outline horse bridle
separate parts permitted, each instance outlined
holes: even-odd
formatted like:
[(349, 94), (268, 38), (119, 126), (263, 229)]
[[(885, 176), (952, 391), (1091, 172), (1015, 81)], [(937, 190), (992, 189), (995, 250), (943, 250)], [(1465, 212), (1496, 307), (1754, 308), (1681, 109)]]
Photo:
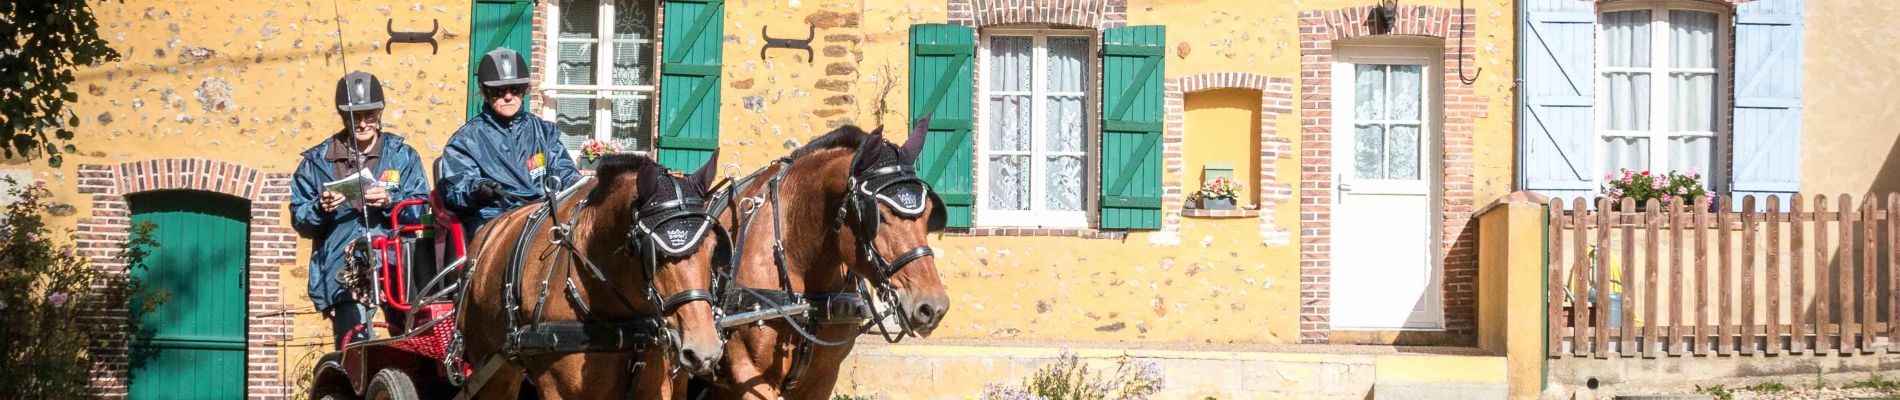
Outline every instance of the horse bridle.
[[(914, 167), (905, 164), (877, 168), (849, 178), (846, 198), (841, 202), (836, 229), (844, 229), (849, 218), (859, 252), (872, 267), (872, 274), (867, 277), (880, 300), (897, 308), (899, 300), (891, 283), (892, 278), (911, 263), (935, 255), (929, 245), (920, 245), (901, 254), (894, 260), (888, 260), (879, 253), (875, 240), (883, 220), (880, 205), (887, 206), (900, 217), (907, 219), (922, 217), (927, 210), (931, 212), (927, 224), (927, 232), (939, 232), (946, 226), (947, 218), (942, 201), (925, 180), (918, 176)], [(896, 343), (913, 332), (909, 319), (896, 310), (879, 311), (875, 301), (870, 301), (872, 317), (861, 331), (867, 331), (874, 325), (887, 342)], [(884, 318), (896, 314), (900, 329), (894, 336), (881, 322)], [(851, 166), (858, 162), (858, 156), (854, 155)]]
[(696, 301), (715, 303), (713, 291), (704, 289), (684, 290), (662, 300), (655, 285), (661, 257), (688, 257), (698, 249), (709, 232), (718, 238), (715, 255), (730, 246), (727, 232), (707, 210), (705, 199), (687, 199), (677, 182), (672, 182), (673, 200), (643, 206), (634, 212), (636, 223), (628, 236), (628, 246), (642, 262), (648, 298), (659, 307), (660, 315), (671, 315), (679, 308)]

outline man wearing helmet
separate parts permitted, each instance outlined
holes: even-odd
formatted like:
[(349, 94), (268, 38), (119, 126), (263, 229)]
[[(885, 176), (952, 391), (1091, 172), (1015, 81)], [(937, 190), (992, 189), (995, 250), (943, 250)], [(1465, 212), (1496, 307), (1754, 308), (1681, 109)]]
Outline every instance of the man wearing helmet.
[(457, 214), (467, 233), (466, 238), (472, 238), (485, 222), (504, 212), (541, 198), (547, 190), (557, 191), (579, 181), (581, 177), (577, 167), (559, 140), (559, 131), (554, 124), (523, 109), (529, 81), (528, 65), (520, 54), (507, 48), (498, 48), (482, 56), (476, 73), (485, 101), (482, 112), (470, 120), (453, 135), (437, 165), (438, 183), (444, 190), (444, 204)]
[[(403, 137), (382, 131), (380, 122), (384, 98), (380, 81), (370, 74), (356, 70), (344, 76), (337, 84), (335, 102), (344, 128), (303, 153), (294, 178), (290, 208), (294, 227), (300, 236), (316, 243), (309, 265), (309, 295), (318, 310), (331, 320), (339, 349), (344, 336), (369, 319), (370, 310), (358, 301), (358, 296), (339, 284), (336, 273), (346, 263), (352, 244), (370, 234), (389, 230), (390, 206), (399, 201), (426, 198), (429, 189), (418, 153), (403, 142)], [(325, 189), (324, 185), (356, 174), (363, 174), (377, 181), (363, 190), (358, 199)], [(352, 340), (368, 339), (371, 329), (361, 329), (351, 336)]]

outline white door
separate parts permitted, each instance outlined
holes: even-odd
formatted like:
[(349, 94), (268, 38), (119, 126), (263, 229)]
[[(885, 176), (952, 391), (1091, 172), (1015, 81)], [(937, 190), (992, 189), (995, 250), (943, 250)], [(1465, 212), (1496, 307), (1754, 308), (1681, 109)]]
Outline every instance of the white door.
[(1439, 141), (1435, 111), (1439, 109), (1434, 81), (1441, 76), (1430, 54), (1419, 54), (1396, 46), (1343, 51), (1334, 69), (1335, 126), (1333, 143), (1334, 201), (1332, 210), (1331, 327), (1342, 330), (1432, 330), (1444, 328), (1436, 240), (1439, 168), (1434, 161)]

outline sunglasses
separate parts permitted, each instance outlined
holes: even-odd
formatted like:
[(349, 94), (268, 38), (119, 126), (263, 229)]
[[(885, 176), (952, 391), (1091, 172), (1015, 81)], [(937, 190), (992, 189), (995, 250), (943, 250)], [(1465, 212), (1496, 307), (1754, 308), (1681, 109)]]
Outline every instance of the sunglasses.
[(513, 95), (518, 97), (523, 96), (526, 92), (528, 88), (524, 85), (512, 85), (514, 86), (496, 87), (490, 87), (482, 89), (490, 97), (502, 97), (506, 95)]

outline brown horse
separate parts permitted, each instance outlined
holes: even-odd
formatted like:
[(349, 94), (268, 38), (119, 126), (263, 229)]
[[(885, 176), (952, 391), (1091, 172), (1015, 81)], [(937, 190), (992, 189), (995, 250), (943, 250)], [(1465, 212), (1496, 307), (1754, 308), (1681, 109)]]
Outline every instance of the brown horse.
[(618, 398), (631, 389), (641, 399), (675, 398), (685, 387), (686, 373), (709, 374), (723, 352), (710, 301), (711, 267), (716, 248), (723, 247), (724, 238), (707, 232), (723, 232), (702, 208), (717, 165), (716, 155), (691, 177), (678, 177), (644, 156), (615, 155), (604, 158), (594, 180), (585, 181), (554, 200), (556, 212), (545, 216), (546, 203), (538, 203), (500, 215), (481, 229), (469, 254), (470, 273), (458, 308), (467, 351), (464, 357), (475, 371), (469, 389), (483, 399), (516, 399), (524, 381), (532, 384), (542, 399)]
[[(949, 300), (927, 245), (927, 233), (942, 227), (942, 204), (910, 167), (923, 147), (925, 131), (915, 129), (902, 148), (884, 139), (880, 130), (868, 134), (853, 126), (845, 126), (817, 139), (733, 186), (732, 205), (719, 213), (721, 223), (734, 229), (738, 248), (732, 277), (737, 287), (727, 288), (721, 305), (728, 314), (802, 301), (813, 305), (810, 313), (738, 326), (726, 344), (726, 356), (712, 389), (718, 399), (827, 399), (836, 383), (838, 370), (856, 338), (885, 314), (901, 327), (894, 341), (911, 334), (927, 337), (947, 313)], [(878, 311), (866, 298), (866, 286), (897, 310)]]

